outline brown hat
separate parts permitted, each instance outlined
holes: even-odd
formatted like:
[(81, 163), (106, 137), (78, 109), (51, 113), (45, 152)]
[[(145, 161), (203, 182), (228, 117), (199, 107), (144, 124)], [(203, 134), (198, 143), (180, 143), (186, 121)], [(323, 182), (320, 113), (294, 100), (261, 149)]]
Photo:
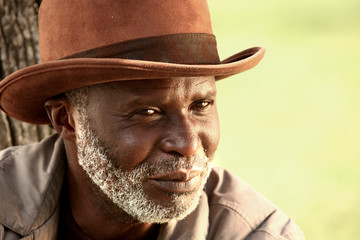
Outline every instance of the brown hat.
[(215, 37), (212, 33), (209, 11), (206, 0), (75, 0), (44, 0), (39, 11), (39, 38), (41, 59), (42, 63), (24, 68), (10, 75), (0, 82), (0, 107), (11, 116), (20, 120), (32, 123), (43, 124), (50, 123), (44, 108), (44, 102), (50, 98), (72, 89), (95, 84), (113, 81), (195, 76), (214, 76), (218, 80), (247, 70), (257, 65), (265, 53), (265, 49), (260, 47), (251, 48), (236, 54), (226, 60), (220, 61), (218, 56)]

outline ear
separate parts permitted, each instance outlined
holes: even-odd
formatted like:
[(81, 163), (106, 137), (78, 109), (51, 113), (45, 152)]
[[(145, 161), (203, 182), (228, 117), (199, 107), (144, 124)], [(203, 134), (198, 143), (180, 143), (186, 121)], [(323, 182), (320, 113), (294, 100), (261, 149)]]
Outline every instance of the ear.
[(49, 118), (56, 131), (66, 140), (75, 142), (76, 138), (75, 127), (75, 114), (76, 110), (74, 105), (70, 103), (66, 96), (62, 96), (57, 98), (48, 100), (45, 102), (44, 106), (47, 112)]

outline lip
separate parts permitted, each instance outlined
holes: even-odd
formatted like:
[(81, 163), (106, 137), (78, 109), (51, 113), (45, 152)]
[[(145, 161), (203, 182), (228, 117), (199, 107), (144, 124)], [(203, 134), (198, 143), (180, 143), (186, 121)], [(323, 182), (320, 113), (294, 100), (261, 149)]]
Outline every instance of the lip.
[(159, 189), (166, 192), (177, 193), (189, 193), (197, 190), (201, 180), (201, 171), (196, 170), (190, 171), (179, 170), (177, 171), (155, 176), (147, 180), (150, 184)]

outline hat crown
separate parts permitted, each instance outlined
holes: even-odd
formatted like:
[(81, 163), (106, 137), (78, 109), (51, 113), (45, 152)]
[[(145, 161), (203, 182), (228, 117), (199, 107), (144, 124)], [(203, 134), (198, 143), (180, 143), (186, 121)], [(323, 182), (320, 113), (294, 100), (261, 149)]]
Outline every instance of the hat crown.
[(205, 33), (212, 34), (210, 16), (206, 0), (105, 0), (44, 0), (41, 5), (39, 12), (39, 39), (41, 60), (43, 63), (63, 58), (88, 50), (121, 42), (142, 38), (174, 34), (187, 33)]

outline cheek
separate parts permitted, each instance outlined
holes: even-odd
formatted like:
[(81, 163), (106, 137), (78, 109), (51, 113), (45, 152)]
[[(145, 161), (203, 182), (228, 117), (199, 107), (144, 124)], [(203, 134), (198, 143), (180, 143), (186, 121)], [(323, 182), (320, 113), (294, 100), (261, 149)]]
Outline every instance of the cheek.
[(133, 127), (129, 127), (122, 123), (117, 122), (110, 118), (103, 118), (99, 117), (91, 122), (91, 126), (102, 143), (105, 148), (109, 150), (109, 155), (112, 160), (114, 165), (123, 169), (124, 170), (132, 170), (141, 163), (146, 160), (150, 152), (153, 147), (154, 141), (154, 136), (149, 134), (143, 131)]
[(218, 115), (216, 114), (215, 116), (210, 119), (204, 127), (203, 133), (201, 137), (202, 137), (203, 146), (209, 158), (213, 158), (216, 150), (218, 146), (220, 138), (220, 129)]
[(149, 134), (139, 134), (135, 131), (130, 131), (129, 133), (125, 132), (112, 133), (111, 141), (108, 137), (109, 146), (111, 157), (115, 162), (113, 163), (118, 167), (120, 167), (125, 170), (132, 170), (147, 159), (153, 148), (154, 144), (154, 139), (149, 136)]

